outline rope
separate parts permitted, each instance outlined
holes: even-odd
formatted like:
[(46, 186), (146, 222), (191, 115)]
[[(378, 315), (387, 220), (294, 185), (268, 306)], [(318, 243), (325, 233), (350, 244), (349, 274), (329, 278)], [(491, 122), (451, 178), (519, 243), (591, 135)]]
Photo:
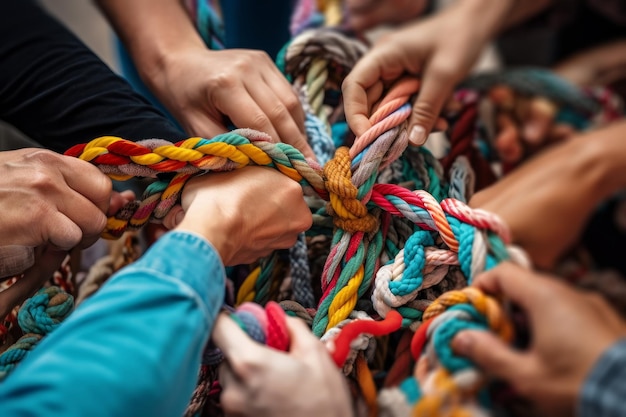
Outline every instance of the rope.
[[(569, 117), (577, 128), (586, 128), (619, 113), (608, 97), (578, 92), (546, 72), (532, 70), (473, 78), (453, 94), (458, 106), (447, 111), (449, 151), (440, 161), (424, 148), (408, 147), (406, 124), (419, 81), (407, 78), (390, 87), (370, 116), (371, 128), (358, 138), (351, 138), (343, 119), (340, 92), (341, 81), (366, 50), (365, 45), (332, 28), (303, 30), (320, 16), (322, 22), (332, 21), (336, 2), (301, 1), (298, 35), (280, 52), (277, 63), (303, 101), (308, 137), (319, 161), (306, 160), (300, 152), (286, 144), (272, 143), (264, 133), (242, 128), (210, 139), (192, 138), (174, 144), (155, 139), (134, 143), (108, 136), (71, 149), (66, 153), (91, 162), (115, 179), (147, 177), (156, 179), (139, 201), (130, 204), (108, 222), (106, 236), (114, 237), (129, 229), (139, 229), (149, 220), (159, 222), (178, 199), (186, 179), (207, 171), (227, 171), (253, 164), (275, 168), (301, 184), (314, 216), (314, 228), (288, 252), (293, 300), (280, 302), (285, 312), (304, 319), (325, 344), (345, 374), (355, 376), (370, 413), (389, 415), (437, 415), (445, 409), (453, 415), (477, 415), (486, 408), (475, 400), (483, 379), (469, 363), (453, 355), (448, 345), (456, 332), (470, 327), (499, 332), (506, 341), (512, 336), (496, 302), (468, 287), (475, 275), (505, 260), (530, 265), (523, 252), (510, 245), (509, 229), (494, 215), (465, 205), (474, 192), (497, 180), (502, 172), (493, 153), (493, 134), (479, 109), (492, 87), (506, 85), (517, 94), (547, 96), (561, 112), (559, 118)], [(240, 306), (233, 317), (255, 340), (284, 350), (289, 346), (282, 309), (272, 301), (280, 283), (281, 256), (276, 253), (256, 265), (238, 287), (236, 305)], [(375, 376), (368, 367), (377, 349), (375, 335), (390, 335), (403, 327), (403, 334), (415, 333), (412, 344), (413, 359), (407, 356), (407, 348), (397, 350), (405, 365), (415, 361), (413, 374), (399, 383), (401, 374), (396, 366), (392, 383), (376, 394)], [(319, 277), (320, 287), (311, 286), (313, 277)], [(324, 266), (316, 258), (324, 254)], [(267, 307), (254, 307), (252, 300)]]
[(73, 297), (58, 287), (51, 286), (40, 290), (31, 298), (25, 301), (18, 313), (17, 317), (19, 325), (25, 334), (12, 346), (0, 355), (0, 380), (4, 379), (15, 367), (35, 346), (43, 337), (53, 331), (71, 312), (73, 308)]

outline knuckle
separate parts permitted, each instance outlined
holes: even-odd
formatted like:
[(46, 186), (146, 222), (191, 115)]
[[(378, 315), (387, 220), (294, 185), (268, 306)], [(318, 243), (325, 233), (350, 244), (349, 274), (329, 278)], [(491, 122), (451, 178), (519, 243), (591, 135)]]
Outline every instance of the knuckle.
[[(208, 82), (207, 89), (210, 91), (220, 90), (223, 89), (228, 90), (234, 88), (237, 82), (235, 78), (231, 74), (231, 72), (219, 72), (221, 73), (214, 74)], [(238, 66), (242, 64), (237, 64)]]
[(47, 192), (56, 187), (57, 183), (51, 176), (47, 169), (43, 167), (38, 167), (33, 170), (30, 177), (30, 181), (31, 185), (34, 189), (43, 191)]
[(269, 120), (266, 114), (260, 112), (252, 115), (250, 119), (252, 121), (253, 125), (259, 128), (267, 129), (269, 124), (270, 124)]
[(289, 117), (290, 113), (287, 108), (283, 103), (277, 103), (279, 104), (275, 105), (271, 112), (272, 119), (275, 120), (281, 120)]
[(240, 355), (239, 357), (232, 359), (230, 364), (235, 374), (239, 376), (242, 380), (249, 380), (253, 378), (256, 374), (259, 368), (259, 367), (255, 360), (244, 355)]
[(439, 111), (433, 103), (422, 100), (418, 100), (413, 107), (413, 115), (419, 119), (435, 119), (439, 115)]
[(270, 58), (269, 54), (262, 50), (252, 50), (249, 55), (250, 60), (251, 64), (253, 64), (261, 60), (269, 61), (273, 63), (272, 59)]
[(284, 103), (284, 105), (289, 112), (292, 113), (300, 109), (301, 108), (301, 104), (297, 96), (295, 95), (291, 95), (283, 99)]
[(27, 159), (46, 164), (47, 163), (51, 164), (57, 162), (61, 155), (49, 150), (43, 149), (38, 149), (33, 151), (26, 154), (25, 157)]

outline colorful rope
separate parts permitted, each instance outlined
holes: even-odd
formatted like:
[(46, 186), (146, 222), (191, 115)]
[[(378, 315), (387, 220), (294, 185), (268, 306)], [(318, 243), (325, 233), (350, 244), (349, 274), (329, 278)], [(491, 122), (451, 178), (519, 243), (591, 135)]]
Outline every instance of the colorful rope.
[(15, 367), (35, 346), (43, 337), (55, 329), (73, 310), (73, 297), (58, 287), (52, 286), (41, 289), (35, 295), (24, 302), (17, 315), (18, 322), (24, 334), (16, 343), (0, 355), (0, 380), (4, 379)]
[[(273, 144), (264, 133), (242, 129), (209, 139), (193, 138), (174, 144), (156, 139), (134, 143), (107, 136), (70, 149), (67, 153), (91, 162), (113, 178), (147, 177), (157, 179), (146, 191), (142, 201), (131, 203), (108, 222), (107, 237), (119, 236), (125, 229), (138, 229), (150, 220), (159, 222), (178, 199), (185, 181), (200, 172), (233, 170), (252, 164), (274, 167), (301, 184), (314, 215), (314, 228), (288, 254), (293, 300), (280, 303), (289, 314), (303, 318), (326, 345), (343, 372), (355, 376), (371, 413), (386, 411), (389, 415), (439, 415), (445, 408), (452, 415), (477, 415), (489, 408), (475, 398), (484, 380), (468, 362), (451, 354), (449, 342), (458, 331), (478, 328), (493, 331), (510, 341), (511, 331), (497, 303), (468, 286), (476, 275), (507, 259), (528, 266), (524, 253), (510, 245), (509, 230), (497, 217), (466, 205), (473, 192), (497, 180), (509, 167), (502, 168), (493, 150), (494, 130), (480, 109), (492, 88), (504, 85), (521, 95), (546, 97), (558, 108), (557, 120), (569, 120), (576, 129), (585, 129), (619, 116), (618, 106), (604, 93), (577, 90), (546, 71), (530, 69), (482, 76), (467, 81), (453, 96), (457, 106), (446, 110), (448, 150), (440, 161), (425, 148), (408, 147), (406, 124), (419, 81), (405, 78), (391, 87), (370, 116), (372, 127), (360, 137), (352, 138), (343, 117), (340, 88), (344, 77), (364, 53), (366, 46), (331, 27), (312, 30), (306, 28), (337, 22), (337, 2), (300, 1), (294, 39), (280, 52), (277, 62), (302, 99), (308, 137), (319, 161), (306, 160), (299, 151), (283, 143)], [(272, 302), (283, 279), (277, 271), (285, 265), (277, 254), (258, 263), (238, 286), (236, 304), (241, 308), (233, 317), (255, 340), (284, 350), (288, 347), (277, 304)], [(412, 344), (416, 366), (412, 375), (399, 382), (403, 367), (397, 366), (389, 380), (398, 382), (377, 392), (371, 370), (378, 337), (390, 334), (402, 327), (404, 334), (415, 332)], [(398, 347), (398, 363), (411, 365), (408, 349)], [(211, 391), (210, 384), (202, 383), (201, 392)], [(312, 277), (319, 278), (319, 287), (312, 285)], [(277, 330), (268, 331), (270, 318)], [(314, 258), (323, 253), (324, 265)], [(265, 310), (250, 301), (266, 305)]]

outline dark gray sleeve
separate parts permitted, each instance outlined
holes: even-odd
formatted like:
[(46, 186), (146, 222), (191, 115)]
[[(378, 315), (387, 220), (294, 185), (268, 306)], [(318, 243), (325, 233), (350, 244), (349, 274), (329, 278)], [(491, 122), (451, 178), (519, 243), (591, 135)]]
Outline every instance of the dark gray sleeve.
[(74, 35), (31, 0), (0, 0), (0, 118), (13, 125), (46, 148), (61, 152), (78, 143), (83, 143), (104, 135), (118, 136), (131, 140), (155, 138), (177, 141), (186, 137), (184, 133), (133, 89), (126, 81), (114, 73), (88, 48)]

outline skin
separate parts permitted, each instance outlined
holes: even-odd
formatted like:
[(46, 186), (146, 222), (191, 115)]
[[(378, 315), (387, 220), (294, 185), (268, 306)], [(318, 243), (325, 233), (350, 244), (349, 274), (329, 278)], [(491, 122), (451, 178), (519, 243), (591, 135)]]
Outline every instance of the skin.
[(536, 267), (549, 270), (572, 245), (578, 241), (584, 225), (599, 204), (626, 186), (626, 164), (626, 148), (623, 144), (623, 138), (626, 131), (626, 122), (622, 121), (554, 145), (529, 160), (493, 185), (479, 192), (471, 198), (469, 205), (487, 210), (500, 216), (510, 228), (514, 242), (525, 249)]
[(268, 133), (274, 140), (288, 143), (299, 149), (306, 157), (315, 158), (314, 154), (307, 142), (304, 127), (304, 112), (296, 94), (268, 55), (262, 51), (237, 49), (217, 51), (208, 50), (186, 12), (182, 0), (138, 0), (131, 2), (123, 0), (98, 0), (99, 4), (128, 49), (143, 81), (181, 124), (190, 135), (212, 137), (228, 130), (229, 122), (240, 128), (251, 128)]
[[(500, 31), (542, 10), (550, 4), (549, 0), (524, 1), (506, 0), (496, 2), (485, 0), (470, 0), (455, 3), (437, 14), (406, 25), (380, 39), (373, 47), (355, 66), (342, 85), (346, 117), (350, 127), (358, 137), (371, 127), (368, 118), (374, 105), (378, 102), (390, 84), (407, 75), (421, 78), (422, 84), (414, 104), (408, 127), (410, 141), (417, 145), (423, 144), (434, 126), (445, 104), (457, 83), (467, 75), (484, 46)], [(452, 32), (456, 36), (448, 36)]]
[(0, 228), (3, 232), (0, 238), (0, 246), (15, 245), (22, 248), (21, 256), (15, 252), (14, 269), (24, 272), (24, 277), (6, 290), (0, 293), (0, 316), (4, 317), (12, 307), (19, 304), (36, 292), (59, 266), (69, 250), (75, 247), (86, 248), (95, 242), (106, 225), (107, 215), (113, 214), (135, 195), (131, 193), (113, 193), (110, 179), (95, 166), (82, 160), (39, 148), (28, 148), (0, 153), (0, 198), (4, 214), (0, 222)]
[(349, 417), (353, 415), (350, 397), (345, 379), (333, 362), (325, 348), (302, 321), (288, 316), (287, 321), (291, 344), (289, 351), (285, 353), (264, 347), (251, 339), (228, 316), (221, 316), (216, 322), (212, 336), (215, 343), (224, 353), (226, 361), (220, 370), (220, 382), (223, 388), (221, 403), (227, 415), (232, 416), (286, 417), (291, 416), (312, 416)]
[(289, 248), (295, 244), (298, 234), (310, 228), (312, 221), (312, 215), (304, 199), (301, 185), (274, 169), (262, 167), (250, 166), (235, 171), (199, 176), (189, 181), (184, 188), (181, 205), (171, 210), (164, 221), (166, 227), (198, 233), (208, 239), (217, 250), (225, 265), (233, 265), (251, 263), (275, 250)]
[(7, 245), (39, 246), (45, 244), (49, 244), (59, 249), (68, 250), (76, 246), (87, 247), (97, 240), (106, 223), (106, 214), (109, 210), (112, 194), (111, 180), (92, 164), (75, 158), (40, 149), (22, 149), (0, 153), (0, 176), (3, 180), (0, 186), (0, 200), (5, 207), (0, 225), (3, 231), (0, 244)]
[[(304, 200), (300, 185), (274, 169), (252, 166), (226, 173), (215, 173), (194, 178), (185, 185), (181, 205), (171, 210), (163, 221), (167, 227), (199, 234), (208, 239), (217, 250), (225, 265), (249, 263), (278, 249), (289, 248), (294, 244), (299, 233), (309, 228), (312, 223), (312, 215)], [(352, 416), (350, 396), (344, 379), (321, 343), (301, 321), (288, 318), (291, 345), (288, 353), (279, 352), (260, 345), (253, 341), (226, 315), (216, 321), (212, 335), (215, 343), (225, 353), (227, 364), (221, 370), (221, 382), (224, 390), (221, 399), (224, 410), (231, 416), (282, 416), (303, 415)], [(252, 206), (255, 215), (244, 215)], [(284, 401), (286, 391), (293, 401)], [(273, 190), (269, 194), (259, 190)], [(301, 375), (308, 375), (303, 381)], [(301, 381), (294, 385), (295, 380)]]
[(476, 278), (474, 285), (488, 293), (507, 300), (518, 306), (526, 314), (532, 334), (532, 341), (529, 347), (523, 350), (513, 349), (489, 332), (471, 331), (460, 332), (453, 340), (453, 348), (456, 352), (469, 358), (486, 372), (510, 383), (517, 392), (532, 401), (547, 415), (574, 415), (579, 393), (588, 374), (603, 352), (626, 334), (626, 324), (600, 295), (575, 290), (549, 276), (530, 271), (509, 263), (504, 263)]

